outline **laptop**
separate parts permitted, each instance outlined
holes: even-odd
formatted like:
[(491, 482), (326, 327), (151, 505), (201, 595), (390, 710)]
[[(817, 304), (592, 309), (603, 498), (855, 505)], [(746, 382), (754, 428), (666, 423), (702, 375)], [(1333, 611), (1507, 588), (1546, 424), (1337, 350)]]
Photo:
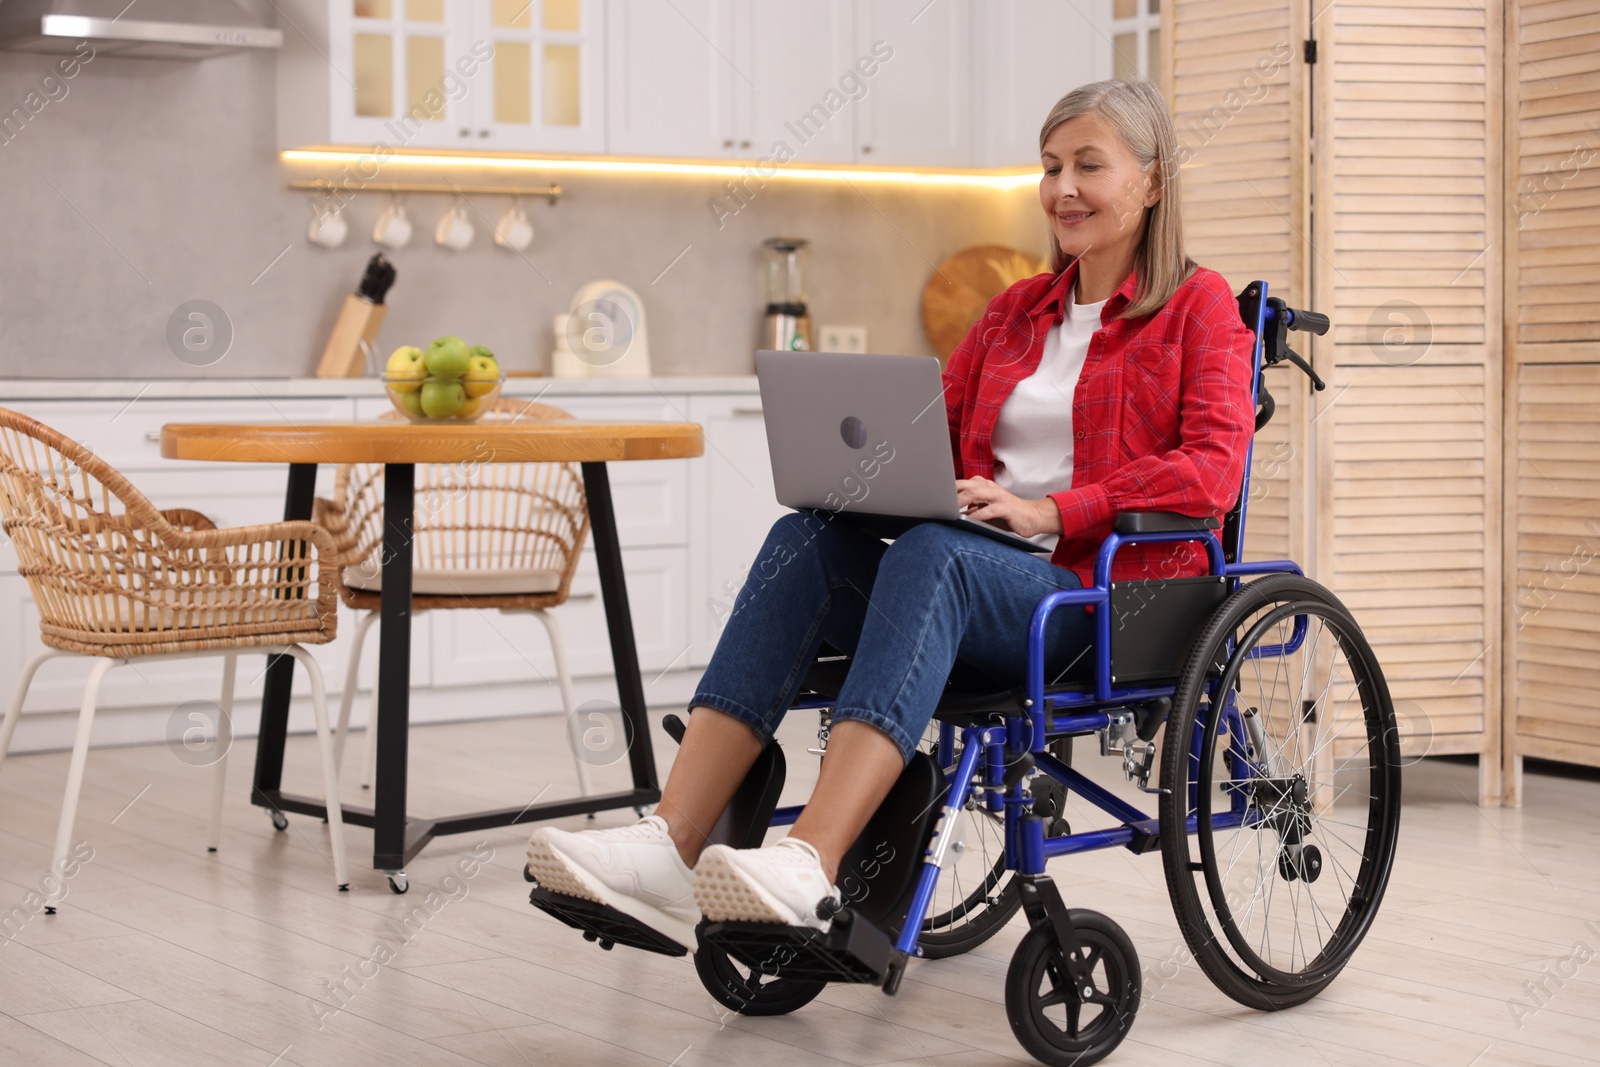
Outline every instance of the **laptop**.
[(832, 512), (882, 537), (894, 537), (925, 520), (958, 527), (1029, 552), (1048, 553), (1051, 549), (959, 512), (940, 365), (935, 357), (761, 350), (756, 353), (756, 367), (778, 503), (797, 510)]

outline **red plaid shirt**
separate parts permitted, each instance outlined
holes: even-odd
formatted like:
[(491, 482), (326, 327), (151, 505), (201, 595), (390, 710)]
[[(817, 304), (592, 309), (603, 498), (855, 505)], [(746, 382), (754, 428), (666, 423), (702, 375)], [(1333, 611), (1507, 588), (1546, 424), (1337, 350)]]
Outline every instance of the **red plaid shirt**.
[[(1136, 294), (1137, 270), (1105, 304), (1073, 397), (1071, 415), (1075, 441), (1071, 486), (1048, 495), (1060, 509), (1063, 531), (1051, 562), (1073, 570), (1087, 587), (1092, 585), (1096, 552), (1119, 512), (1162, 511), (1222, 518), (1238, 498), (1255, 418), (1251, 401), (1253, 335), (1240, 318), (1236, 298), (1221, 274), (1199, 267), (1156, 313), (1130, 321), (1115, 318)], [(1002, 404), (1018, 382), (1038, 369), (1047, 330), (1060, 321), (1078, 269), (1075, 260), (1059, 275), (1046, 274), (1023, 280), (997, 296), (951, 357), (942, 378), (957, 478), (994, 477), (991, 439)], [(1208, 563), (1203, 545), (1135, 545), (1117, 553), (1112, 579), (1163, 578), (1207, 573)]]

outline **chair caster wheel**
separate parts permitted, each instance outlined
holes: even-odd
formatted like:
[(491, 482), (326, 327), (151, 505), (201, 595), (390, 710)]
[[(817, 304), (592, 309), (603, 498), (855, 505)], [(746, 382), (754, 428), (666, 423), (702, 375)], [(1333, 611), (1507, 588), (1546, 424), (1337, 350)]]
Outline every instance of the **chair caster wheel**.
[(338, 886), (338, 892), (348, 892), (350, 887), (348, 883), (343, 883)]
[(283, 832), (287, 830), (289, 824), (286, 816), (281, 811), (275, 810), (271, 810), (270, 815), (271, 821), (276, 831)]
[(207, 846), (207, 850), (208, 854), (214, 854), (218, 851), (216, 847)]
[(409, 890), (409, 883), (406, 873), (402, 871), (385, 871), (390, 890), (397, 895), (403, 895)]
[(49, 915), (55, 915), (57, 911), (56, 907), (48, 905), (44, 909), (44, 914)]

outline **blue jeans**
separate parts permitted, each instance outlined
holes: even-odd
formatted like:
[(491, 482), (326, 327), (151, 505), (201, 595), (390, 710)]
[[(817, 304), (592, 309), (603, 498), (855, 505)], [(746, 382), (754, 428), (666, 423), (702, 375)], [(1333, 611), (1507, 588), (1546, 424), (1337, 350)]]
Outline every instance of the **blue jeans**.
[[(957, 658), (996, 680), (997, 688), (1023, 685), (1027, 663), (1026, 634), (1036, 602), (1053, 591), (1082, 588), (1078, 576), (1043, 557), (940, 523), (918, 524), (889, 545), (847, 523), (795, 512), (776, 520), (740, 591), (691, 705), (713, 708), (748, 724), (765, 746), (793, 701), (823, 642), (853, 658), (833, 713), (833, 721), (860, 720), (887, 734), (907, 761), (924, 733)], [(1082, 608), (1068, 607), (1053, 612), (1046, 634), (1046, 681), (1089, 665), (1093, 618)]]

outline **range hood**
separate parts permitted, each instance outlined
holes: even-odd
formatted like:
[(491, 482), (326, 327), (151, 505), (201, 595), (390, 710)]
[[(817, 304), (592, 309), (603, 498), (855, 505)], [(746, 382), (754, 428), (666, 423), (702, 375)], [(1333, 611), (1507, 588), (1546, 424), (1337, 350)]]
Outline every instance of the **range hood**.
[(178, 59), (201, 59), (243, 50), (281, 48), (282, 31), (262, 25), (233, 0), (0, 0), (0, 48), (16, 51), (72, 53), (86, 40), (99, 56)]

